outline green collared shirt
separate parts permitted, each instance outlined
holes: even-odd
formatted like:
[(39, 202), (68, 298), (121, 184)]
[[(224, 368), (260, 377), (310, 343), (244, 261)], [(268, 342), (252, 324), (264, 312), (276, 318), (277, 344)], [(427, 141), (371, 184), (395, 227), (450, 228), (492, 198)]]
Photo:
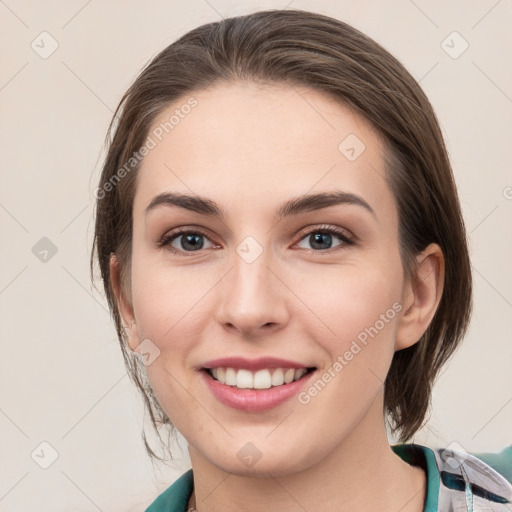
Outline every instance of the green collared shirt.
[[(427, 481), (427, 491), (424, 512), (440, 512), (439, 501), (441, 478), (435, 453), (432, 449), (418, 444), (391, 445), (394, 452), (409, 464), (422, 467), (426, 473)], [(191, 468), (178, 478), (175, 482), (159, 495), (153, 503), (144, 512), (187, 512), (187, 505), (193, 490), (193, 472)], [(472, 454), (503, 476), (508, 482), (512, 482), (512, 444), (499, 453), (486, 453)], [(467, 509), (471, 510), (473, 506), (469, 505)], [(450, 488), (455, 489), (456, 485)]]

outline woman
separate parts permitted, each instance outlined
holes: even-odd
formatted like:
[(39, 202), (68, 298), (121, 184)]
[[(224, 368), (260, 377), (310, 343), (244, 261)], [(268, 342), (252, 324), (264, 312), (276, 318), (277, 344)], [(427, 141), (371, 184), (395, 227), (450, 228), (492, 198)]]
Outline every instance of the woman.
[[(456, 447), (438, 450), (405, 442), (425, 423), (433, 380), (464, 337), (470, 318), (472, 285), (465, 230), (449, 160), (435, 114), (418, 84), (395, 58), (368, 37), (336, 19), (303, 11), (264, 11), (196, 28), (165, 49), (141, 72), (118, 106), (98, 189), (95, 244), (104, 285), (130, 375), (142, 393), (155, 428), (163, 424), (181, 432), (188, 442), (192, 468), (157, 498), (147, 511), (226, 510), (420, 511), (493, 509), (510, 510), (512, 486), (486, 463)], [(401, 443), (389, 446), (386, 421)]]

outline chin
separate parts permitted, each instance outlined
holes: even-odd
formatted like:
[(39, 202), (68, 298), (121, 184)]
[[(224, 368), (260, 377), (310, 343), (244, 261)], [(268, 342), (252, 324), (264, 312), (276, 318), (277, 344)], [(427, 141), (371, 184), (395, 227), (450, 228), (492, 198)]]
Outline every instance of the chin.
[(293, 446), (304, 446), (303, 443), (289, 445), (291, 448), (283, 448), (280, 453), (274, 448), (269, 446), (259, 449), (252, 443), (248, 442), (240, 448), (236, 448), (232, 451), (213, 454), (209, 458), (210, 462), (224, 472), (244, 477), (261, 478), (277, 477), (291, 475), (306, 469), (316, 462), (313, 457), (309, 457), (305, 451)]
[(281, 459), (276, 459), (264, 461), (261, 459), (251, 467), (244, 467), (243, 463), (235, 463), (227, 460), (225, 464), (219, 465), (217, 460), (216, 466), (221, 470), (227, 473), (243, 477), (260, 478), (264, 478), (281, 477), (293, 474), (299, 472), (302, 468), (295, 464), (288, 461), (286, 463)]

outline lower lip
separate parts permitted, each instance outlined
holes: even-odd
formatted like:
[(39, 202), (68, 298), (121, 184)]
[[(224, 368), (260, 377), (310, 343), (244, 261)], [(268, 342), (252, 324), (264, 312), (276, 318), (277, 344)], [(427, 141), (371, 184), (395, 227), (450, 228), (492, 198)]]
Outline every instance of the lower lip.
[(217, 399), (224, 404), (236, 409), (246, 411), (264, 411), (276, 407), (292, 397), (297, 395), (302, 387), (305, 386), (315, 371), (311, 371), (296, 381), (291, 382), (291, 383), (260, 390), (248, 389), (241, 389), (223, 384), (216, 380), (206, 371), (201, 371), (202, 376), (210, 390)]

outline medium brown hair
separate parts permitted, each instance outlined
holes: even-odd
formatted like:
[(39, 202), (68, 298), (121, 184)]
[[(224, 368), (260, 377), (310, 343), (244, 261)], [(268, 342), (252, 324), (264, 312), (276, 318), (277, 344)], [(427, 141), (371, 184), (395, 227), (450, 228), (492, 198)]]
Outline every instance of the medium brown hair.
[[(386, 146), (386, 179), (394, 195), (398, 207), (400, 252), (405, 278), (417, 279), (416, 256), (431, 243), (440, 244), (445, 260), (445, 284), (439, 306), (429, 326), (419, 341), (408, 348), (395, 352), (385, 383), (384, 406), (393, 430), (401, 442), (408, 440), (424, 423), (430, 406), (432, 385), (441, 368), (458, 346), (468, 327), (472, 306), (472, 278), (464, 224), (450, 163), (435, 113), (420, 86), (399, 61), (373, 40), (344, 22), (319, 14), (298, 10), (267, 10), (203, 25), (190, 31), (159, 53), (142, 71), (120, 101), (107, 134), (108, 149), (97, 191), (95, 234), (91, 257), (91, 274), (94, 280), (94, 256), (96, 250), (104, 287), (129, 374), (141, 392), (155, 429), (165, 424), (174, 435), (175, 429), (155, 398), (142, 365), (123, 340), (123, 327), (111, 281), (109, 262), (112, 253), (118, 257), (124, 290), (130, 296), (130, 266), (132, 231), (132, 211), (138, 165), (127, 171), (125, 165), (143, 144), (157, 115), (170, 104), (218, 82), (250, 81), (265, 84), (302, 85), (328, 94), (354, 109), (377, 130)], [(160, 459), (149, 446), (143, 430), (142, 436), (149, 454)]]

